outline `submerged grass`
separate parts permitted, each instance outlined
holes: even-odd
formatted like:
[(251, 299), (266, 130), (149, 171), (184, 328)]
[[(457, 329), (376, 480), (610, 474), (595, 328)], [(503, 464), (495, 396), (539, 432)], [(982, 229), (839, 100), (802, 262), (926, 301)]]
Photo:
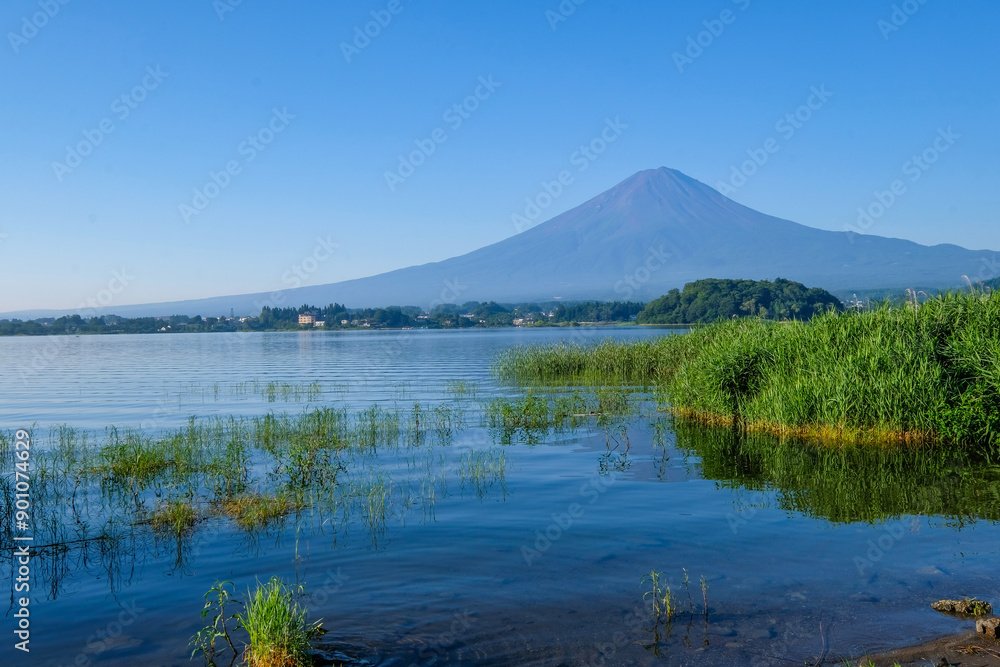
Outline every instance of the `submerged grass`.
[(255, 493), (222, 500), (221, 507), (223, 513), (230, 517), (244, 530), (251, 531), (269, 527), (297, 508), (296, 502), (284, 495), (268, 495)]
[(461, 479), (474, 487), (481, 499), (491, 487), (498, 486), (506, 492), (506, 470), (507, 464), (506, 453), (501, 449), (492, 448), (485, 450), (471, 450), (464, 455), (460, 462), (458, 472)]
[(982, 452), (996, 456), (1000, 442), (1000, 294), (949, 294), (926, 301), (915, 309), (885, 306), (874, 311), (820, 315), (807, 322), (772, 322), (755, 319), (727, 320), (686, 333), (640, 342), (607, 342), (590, 346), (566, 345), (514, 348), (500, 355), (493, 366), (502, 380), (520, 383), (644, 384), (659, 386), (675, 411), (711, 424), (738, 424), (749, 429), (857, 443), (950, 441), (979, 445)]
[(198, 512), (191, 503), (182, 501), (168, 501), (155, 509), (149, 517), (149, 523), (156, 532), (164, 534), (184, 535), (194, 527), (198, 519)]

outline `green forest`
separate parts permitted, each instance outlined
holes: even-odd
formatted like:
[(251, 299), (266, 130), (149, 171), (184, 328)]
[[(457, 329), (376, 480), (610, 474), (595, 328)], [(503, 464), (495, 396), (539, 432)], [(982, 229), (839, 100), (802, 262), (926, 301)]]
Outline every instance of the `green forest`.
[(779, 278), (774, 281), (735, 280), (729, 279), (706, 279), (686, 284), (683, 291), (675, 289), (648, 304), (636, 317), (639, 324), (685, 324), (708, 323), (735, 317), (753, 316), (775, 320), (807, 320), (818, 314), (830, 311), (840, 312), (845, 308), (838, 299), (824, 289), (808, 288), (800, 283)]

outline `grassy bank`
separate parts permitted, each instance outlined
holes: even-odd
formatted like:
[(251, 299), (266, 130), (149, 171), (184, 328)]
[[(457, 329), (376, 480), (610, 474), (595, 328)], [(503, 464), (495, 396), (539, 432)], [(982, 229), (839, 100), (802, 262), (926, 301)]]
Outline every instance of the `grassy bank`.
[(495, 371), (504, 380), (523, 384), (584, 383), (596, 384), (625, 383), (659, 386), (676, 412), (717, 425), (738, 423), (748, 429), (853, 442), (948, 441), (976, 445), (988, 454), (997, 452), (1000, 441), (1000, 294), (946, 294), (914, 307), (885, 307), (872, 311), (820, 315), (806, 322), (769, 322), (757, 319), (726, 320), (688, 333), (635, 343), (606, 342), (592, 346), (565, 345), (515, 348), (504, 353), (495, 361)]

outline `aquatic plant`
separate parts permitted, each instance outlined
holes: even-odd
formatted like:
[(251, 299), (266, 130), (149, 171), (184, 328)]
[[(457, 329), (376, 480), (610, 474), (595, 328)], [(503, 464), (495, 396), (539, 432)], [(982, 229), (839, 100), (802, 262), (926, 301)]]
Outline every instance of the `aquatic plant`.
[(223, 500), (221, 504), (222, 511), (229, 516), (244, 530), (251, 531), (265, 528), (277, 522), (290, 512), (296, 510), (296, 503), (284, 495), (269, 495), (254, 493)]
[(249, 593), (243, 610), (235, 615), (240, 626), (248, 632), (250, 641), (244, 652), (244, 659), (249, 667), (300, 667), (312, 664), (309, 654), (310, 640), (323, 632), (321, 622), (307, 623), (307, 610), (300, 606), (296, 597), (302, 593), (302, 586), (294, 590), (276, 577), (272, 577), (266, 584), (259, 584), (255, 592)]
[(481, 499), (488, 489), (495, 485), (499, 485), (505, 492), (506, 467), (507, 463), (505, 451), (499, 449), (492, 448), (485, 450), (475, 450), (467, 452), (460, 462), (458, 473), (462, 480), (472, 485)]
[(669, 585), (661, 584), (662, 573), (652, 570), (649, 574), (642, 577), (640, 583), (649, 583), (650, 589), (643, 594), (643, 599), (651, 599), (655, 623), (664, 622), (669, 625), (676, 614), (677, 610)]
[(175, 535), (183, 535), (193, 528), (198, 518), (198, 514), (191, 502), (172, 500), (162, 504), (153, 511), (149, 518), (149, 523), (155, 531), (162, 533), (171, 533)]
[(451, 380), (446, 383), (446, 391), (457, 398), (466, 397), (475, 398), (477, 394), (478, 390), (476, 383), (463, 380)]
[(703, 595), (703, 599), (704, 613), (707, 619), (709, 612), (707, 597), (707, 593), (709, 586), (706, 578), (703, 575), (700, 579), (701, 588)]
[[(308, 624), (307, 611), (297, 600), (304, 593), (304, 587), (292, 588), (275, 576), (265, 584), (258, 583), (256, 591), (248, 591), (243, 602), (235, 598), (235, 585), (230, 581), (218, 582), (204, 595), (205, 601), (201, 614), (202, 619), (211, 616), (211, 622), (194, 635), (190, 643), (194, 647), (191, 656), (202, 653), (211, 665), (215, 658), (225, 651), (225, 647), (220, 649), (216, 644), (224, 639), (235, 660), (240, 654), (232, 636), (237, 633), (246, 633), (250, 643), (242, 642), (244, 663), (251, 667), (303, 667), (313, 664), (309, 653), (311, 640), (325, 632), (320, 621)], [(241, 610), (228, 614), (227, 608), (237, 607)]]
[(500, 379), (518, 384), (561, 383), (656, 385), (675, 413), (701, 422), (841, 442), (875, 443), (945, 441), (975, 446), (983, 455), (1000, 460), (1000, 293), (946, 294), (927, 300), (916, 308), (884, 306), (871, 311), (821, 314), (808, 321), (773, 322), (756, 319), (729, 320), (652, 340), (511, 348), (494, 360), (494, 371)]
[(229, 623), (233, 622), (235, 631), (238, 627), (238, 616), (234, 613), (226, 616), (226, 606), (242, 606), (242, 602), (234, 598), (235, 588), (231, 581), (217, 582), (204, 596), (205, 601), (201, 614), (202, 619), (212, 615), (212, 622), (197, 632), (191, 640), (188, 646), (195, 646), (191, 654), (192, 658), (200, 652), (204, 655), (209, 665), (214, 664), (214, 658), (219, 655), (220, 651), (216, 646), (217, 641), (224, 639), (232, 652), (234, 661), (239, 654), (233, 642), (230, 632)]

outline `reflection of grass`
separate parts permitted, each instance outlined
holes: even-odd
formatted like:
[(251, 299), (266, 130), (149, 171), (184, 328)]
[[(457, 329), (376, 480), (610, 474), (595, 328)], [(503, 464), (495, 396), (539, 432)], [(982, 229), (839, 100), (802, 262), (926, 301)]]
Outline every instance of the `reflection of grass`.
[(820, 315), (807, 322), (772, 322), (754, 319), (727, 320), (684, 334), (631, 343), (607, 342), (591, 346), (560, 345), (511, 349), (497, 357), (493, 369), (503, 379), (518, 382), (648, 383), (662, 386), (673, 407), (716, 424), (737, 423), (746, 428), (858, 443), (941, 440), (978, 446), (996, 457), (1000, 429), (1000, 294), (951, 294), (928, 300), (917, 308), (883, 308), (869, 312)]
[(505, 451), (491, 448), (487, 450), (469, 451), (463, 457), (459, 466), (459, 474), (462, 480), (474, 486), (477, 490), (478, 495), (482, 497), (488, 489), (498, 484), (505, 489), (506, 469), (506, 456)]
[(362, 519), (372, 536), (377, 536), (385, 530), (386, 523), (391, 513), (391, 500), (393, 489), (393, 484), (383, 473), (372, 474), (368, 479), (362, 479), (353, 481), (350, 486), (349, 495), (357, 500), (360, 508)]
[(270, 381), (265, 385), (261, 386), (255, 382), (255, 391), (269, 402), (281, 401), (288, 402), (311, 402), (319, 400), (322, 395), (322, 388), (319, 382), (314, 382), (306, 384), (297, 384), (284, 382)]
[(475, 398), (477, 394), (478, 390), (476, 383), (462, 380), (452, 380), (447, 382), (446, 388), (447, 392), (458, 398), (468, 397)]
[(712, 428), (678, 419), (674, 424), (678, 447), (700, 456), (702, 477), (721, 481), (727, 486), (776, 491), (781, 507), (840, 522), (866, 521), (875, 523), (906, 515), (941, 516), (961, 521), (977, 517), (993, 521), (1000, 519), (1000, 477), (995, 469), (982, 468), (961, 448), (866, 447), (858, 446), (833, 447), (784, 442), (770, 434), (734, 432), (731, 428)]

